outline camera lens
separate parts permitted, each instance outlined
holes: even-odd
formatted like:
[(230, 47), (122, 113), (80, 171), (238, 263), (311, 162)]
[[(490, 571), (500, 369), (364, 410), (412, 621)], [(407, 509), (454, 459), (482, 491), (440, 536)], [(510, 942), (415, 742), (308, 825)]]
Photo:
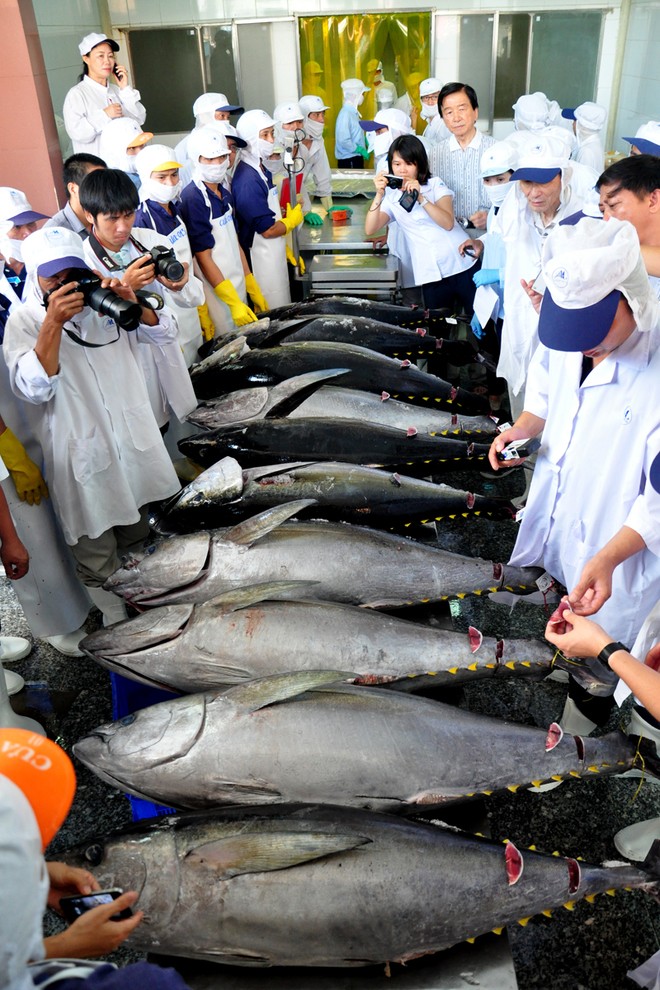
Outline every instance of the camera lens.
[(139, 304), (122, 299), (111, 290), (98, 286), (85, 293), (87, 304), (99, 314), (109, 316), (122, 328), (129, 331), (137, 329), (141, 321), (141, 308)]
[(184, 272), (183, 265), (175, 258), (160, 258), (156, 265), (157, 273), (169, 280), (176, 282), (183, 278)]

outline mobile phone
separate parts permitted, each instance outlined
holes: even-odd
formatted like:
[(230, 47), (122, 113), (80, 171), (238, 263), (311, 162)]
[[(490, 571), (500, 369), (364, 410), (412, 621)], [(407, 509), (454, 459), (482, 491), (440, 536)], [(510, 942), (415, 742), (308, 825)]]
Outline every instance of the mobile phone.
[(118, 81), (121, 81), (122, 77), (122, 73), (118, 72), (117, 65), (115, 64), (112, 71)]
[(507, 461), (523, 459), (529, 456), (539, 449), (541, 442), (539, 438), (526, 438), (511, 442), (501, 451), (496, 454), (499, 461)]
[[(118, 898), (124, 892), (118, 888), (114, 888), (83, 895), (76, 895), (60, 898), (60, 907), (66, 921), (70, 924), (87, 911), (97, 906), (110, 903)], [(132, 909), (128, 907), (111, 916), (110, 920), (117, 921), (132, 917)]]

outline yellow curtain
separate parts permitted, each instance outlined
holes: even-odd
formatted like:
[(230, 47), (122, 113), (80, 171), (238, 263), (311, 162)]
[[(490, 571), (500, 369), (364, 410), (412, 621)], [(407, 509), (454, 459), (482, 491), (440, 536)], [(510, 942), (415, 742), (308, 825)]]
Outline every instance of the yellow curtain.
[[(411, 108), (420, 109), (419, 82), (430, 75), (430, 48), (431, 14), (427, 13), (351, 14), (323, 17), (303, 17), (299, 19), (302, 86), (302, 95), (319, 95), (330, 108), (326, 113), (324, 139), (331, 165), (335, 164), (334, 149), (334, 132), (336, 117), (342, 105), (341, 81), (347, 78), (358, 78), (371, 88), (359, 110), (363, 119), (372, 119), (377, 109), (374, 75), (378, 63), (382, 64), (383, 75), (393, 93), (395, 87), (398, 104), (409, 113)], [(424, 121), (420, 118), (417, 123), (418, 134), (424, 130)]]

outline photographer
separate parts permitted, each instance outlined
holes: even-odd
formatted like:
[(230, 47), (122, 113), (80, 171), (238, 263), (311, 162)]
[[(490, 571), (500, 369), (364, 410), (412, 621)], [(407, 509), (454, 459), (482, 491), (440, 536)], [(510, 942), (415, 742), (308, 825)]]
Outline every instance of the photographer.
[[(163, 288), (178, 295), (182, 306), (189, 305), (194, 311), (200, 300), (194, 292), (189, 296), (189, 267), (178, 263), (174, 255), (163, 259), (162, 269), (168, 270), (175, 261), (174, 279), (156, 271), (156, 266), (140, 239), (142, 232), (133, 229), (139, 202), (138, 192), (127, 174), (117, 168), (90, 172), (80, 185), (80, 203), (93, 230), (83, 246), (87, 265), (105, 275), (118, 278), (133, 291), (142, 290), (163, 296)], [(151, 403), (159, 428), (167, 427), (172, 412), (181, 422), (197, 405), (180, 344), (177, 321), (172, 310), (167, 306), (160, 312), (176, 332), (166, 339), (143, 344), (138, 341), (135, 348), (146, 381)]]
[[(35, 232), (24, 243), (24, 255), (28, 274), (23, 304), (13, 311), (7, 323), (3, 348), (14, 393), (38, 407), (40, 415), (35, 417), (35, 430), (44, 454), (45, 474), (67, 544), (71, 546), (80, 577), (108, 624), (125, 614), (122, 602), (99, 587), (118, 566), (121, 553), (148, 536), (148, 526), (141, 510), (148, 502), (172, 495), (180, 487), (153, 415), (136, 348), (159, 345), (175, 339), (176, 328), (170, 317), (139, 306), (132, 287), (115, 279), (96, 280), (87, 267), (82, 240), (70, 230), (54, 227)], [(90, 307), (88, 279), (97, 282), (92, 302), (98, 306), (98, 294), (107, 296), (104, 309), (113, 315), (104, 315)], [(129, 333), (117, 323), (128, 321), (136, 328)]]

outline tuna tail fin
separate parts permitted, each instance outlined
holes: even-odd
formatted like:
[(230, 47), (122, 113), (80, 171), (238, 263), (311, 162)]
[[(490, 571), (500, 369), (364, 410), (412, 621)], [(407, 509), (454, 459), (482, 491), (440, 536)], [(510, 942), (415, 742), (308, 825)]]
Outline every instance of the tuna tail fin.
[(259, 540), (304, 509), (317, 504), (316, 499), (298, 499), (266, 510), (240, 523), (225, 532), (224, 539), (241, 545), (249, 545)]
[(263, 832), (248, 831), (238, 833), (217, 841), (198, 846), (190, 850), (185, 857), (186, 864), (212, 871), (216, 879), (228, 879), (243, 874), (267, 872), (290, 868), (300, 864), (357, 848), (372, 841), (368, 836), (317, 832)]
[(323, 687), (338, 681), (356, 678), (357, 673), (334, 670), (311, 670), (307, 671), (279, 674), (253, 680), (246, 684), (233, 687), (221, 693), (237, 707), (251, 711), (255, 711), (276, 703), (292, 698), (318, 687)]
[(297, 376), (280, 383), (272, 388), (270, 396), (271, 404), (264, 418), (286, 417), (322, 386), (337, 377), (345, 375), (350, 370), (343, 368), (323, 369)]
[(572, 675), (579, 685), (592, 695), (599, 697), (608, 697), (613, 694), (619, 679), (615, 673), (595, 658), (580, 659), (576, 658), (568, 658), (557, 651), (552, 663), (552, 667), (565, 671)]
[(312, 581), (275, 581), (236, 588), (215, 597), (199, 606), (200, 610), (208, 608), (220, 608), (225, 611), (236, 611), (260, 602), (287, 599), (293, 594), (296, 600), (305, 598), (305, 593), (320, 582)]

